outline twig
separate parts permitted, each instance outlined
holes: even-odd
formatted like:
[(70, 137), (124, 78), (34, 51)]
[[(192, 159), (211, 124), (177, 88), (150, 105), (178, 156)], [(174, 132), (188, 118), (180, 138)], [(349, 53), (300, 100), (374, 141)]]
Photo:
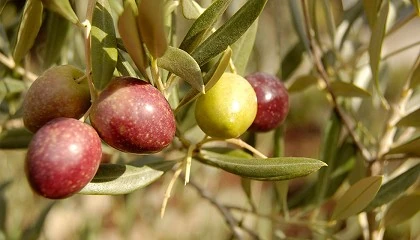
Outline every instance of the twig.
[[(212, 197), (203, 189), (193, 181), (190, 181), (188, 186), (190, 186), (194, 188), (202, 198), (206, 199), (222, 214), (226, 221), (233, 234), (236, 239), (240, 240), (244, 239), (240, 231), (239, 223), (238, 222), (233, 216), (229, 210), (228, 208), (227, 208)], [(185, 181), (185, 177), (181, 174), (180, 178)], [(254, 233), (252, 235), (258, 236)]]
[(306, 0), (301, 0), (302, 7), (304, 19), (305, 24), (304, 25), (309, 42), (309, 46), (311, 51), (309, 54), (312, 55), (312, 59), (315, 65), (317, 70), (325, 84), (327, 92), (329, 93), (333, 107), (335, 111), (342, 121), (345, 127), (349, 133), (355, 144), (361, 153), (364, 159), (369, 162), (372, 160), (370, 152), (366, 148), (360, 141), (359, 138), (353, 129), (352, 124), (346, 113), (342, 110), (338, 102), (337, 97), (331, 87), (330, 79), (327, 73), (315, 48), (315, 42), (312, 36), (311, 31), (311, 26), (309, 18), (309, 14), (306, 5)]
[(176, 180), (177, 180), (182, 171), (182, 167), (179, 167), (175, 172), (165, 192), (164, 200), (163, 200), (161, 208), (161, 218), (163, 218), (167, 204), (168, 201), (171, 195), (171, 192)]
[(0, 63), (1, 63), (10, 69), (14, 70), (18, 73), (23, 76), (26, 76), (29, 80), (34, 81), (39, 77), (35, 74), (29, 71), (28, 71), (21, 67), (16, 65), (15, 60), (14, 62), (13, 58), (5, 56), (5, 55), (0, 52)]

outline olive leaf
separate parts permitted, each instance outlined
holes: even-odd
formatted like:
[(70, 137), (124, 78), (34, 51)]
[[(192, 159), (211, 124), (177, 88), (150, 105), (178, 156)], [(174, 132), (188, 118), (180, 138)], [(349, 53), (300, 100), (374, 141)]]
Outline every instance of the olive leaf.
[[(0, 234), (2, 231), (4, 232), (6, 228), (6, 220), (8, 209), (5, 193), (5, 191), (7, 188), (12, 182), (12, 180), (8, 180), (6, 181), (1, 183), (0, 186)], [(1, 234), (0, 237), (1, 239)]]
[(374, 199), (381, 185), (382, 180), (382, 176), (370, 176), (360, 180), (354, 184), (337, 200), (337, 204), (334, 210), (332, 215), (331, 220), (339, 220), (347, 218), (360, 212)]
[(124, 5), (124, 9), (118, 20), (118, 29), (124, 46), (126, 51), (130, 56), (137, 67), (144, 77), (147, 77), (146, 70), (148, 63), (147, 57), (145, 52), (139, 31), (137, 21), (138, 13), (135, 1), (133, 0), (127, 0)]
[(120, 50), (118, 50), (118, 58), (116, 68), (118, 72), (119, 72), (121, 76), (129, 76), (133, 77), (138, 78), (138, 76), (135, 71), (132, 67), (130, 63), (126, 60)]
[(414, 88), (420, 84), (420, 59), (417, 59), (417, 60), (414, 66), (413, 67), (413, 71), (410, 77), (410, 88)]
[(61, 50), (64, 45), (70, 25), (69, 22), (57, 14), (52, 12), (48, 15), (47, 24), (47, 32), (46, 47), (44, 55), (43, 68), (46, 69), (53, 65), (60, 58)]
[(14, 149), (27, 148), (32, 138), (33, 134), (30, 132), (25, 128), (15, 128), (17, 129), (12, 129), (5, 131), (3, 131), (0, 135), (0, 149)]
[(399, 120), (397, 124), (396, 124), (397, 126), (412, 127), (420, 127), (420, 108), (408, 114)]
[(44, 224), (49, 212), (50, 212), (52, 208), (57, 202), (55, 201), (50, 203), (42, 210), (42, 211), (34, 223), (24, 230), (21, 239), (32, 240), (34, 240), (39, 239), (43, 229)]
[(9, 54), (11, 53), (9, 40), (7, 35), (3, 24), (0, 24), (0, 50), (7, 55), (11, 55)]
[(305, 176), (316, 171), (322, 167), (327, 165), (323, 162), (315, 159), (296, 157), (282, 157), (262, 159), (258, 159), (254, 158), (250, 159), (241, 157), (230, 156), (225, 154), (221, 154), (206, 150), (202, 150), (193, 156), (199, 161), (205, 164), (220, 168), (228, 172), (244, 177), (252, 179), (265, 181), (284, 180)]
[(95, 87), (99, 90), (101, 90), (105, 88), (112, 78), (114, 70), (116, 66), (118, 56), (116, 36), (110, 6), (108, 0), (97, 0), (93, 14), (91, 34), (91, 46), (92, 76)]
[(76, 24), (80, 21), (79, 20), (72, 8), (69, 0), (41, 0), (44, 6), (48, 9), (57, 13), (71, 22), (75, 24)]
[(362, 98), (369, 97), (372, 95), (369, 92), (351, 83), (340, 81), (334, 81), (333, 83), (332, 81), (330, 86), (332, 90), (337, 96), (348, 97), (358, 97)]
[(420, 0), (411, 0), (412, 3), (416, 11), (418, 16), (420, 16)]
[(420, 142), (420, 136), (417, 136), (402, 144), (397, 146), (392, 147), (387, 154), (387, 155), (394, 154), (406, 154), (416, 156), (420, 156), (420, 148), (418, 147)]
[(165, 32), (164, 23), (164, 0), (143, 0), (138, 2), (138, 14), (137, 18), (139, 31), (142, 39), (150, 53), (154, 58), (158, 58), (162, 56), (165, 52), (168, 46)]
[(293, 81), (293, 82), (288, 88), (288, 92), (291, 93), (295, 93), (303, 91), (313, 85), (317, 83), (318, 79), (318, 78), (312, 75), (303, 75), (298, 77)]
[[(372, 35), (370, 40), (368, 52), (369, 52), (370, 65), (372, 74), (372, 78), (375, 83), (375, 87), (383, 103), (387, 102), (386, 101), (380, 89), (379, 78), (379, 68), (381, 60), (381, 54), (383, 41), (385, 36), (386, 26), (389, 8), (389, 1), (383, 1), (379, 13), (378, 19), (374, 23), (372, 31)], [(365, 0), (364, 3), (371, 0)], [(377, 2), (377, 0), (371, 2)]]
[(398, 199), (391, 204), (387, 210), (385, 214), (384, 221), (384, 225), (387, 226), (396, 225), (405, 221), (409, 219), (419, 212), (420, 210), (420, 195), (418, 194), (412, 194), (414, 195), (409, 195), (403, 196)]
[(210, 31), (218, 19), (223, 13), (230, 4), (232, 0), (217, 0), (212, 3), (212, 5), (207, 8), (197, 19), (192, 25), (181, 43), (179, 48), (184, 50), (189, 53), (195, 49), (201, 42), (204, 38)]
[(13, 54), (13, 57), (16, 63), (19, 63), (26, 54), (32, 47), (42, 24), (42, 18), (43, 8), (42, 3), (38, 0), (27, 0), (23, 12), (22, 19), (20, 23), (17, 39)]
[(196, 1), (192, 0), (181, 0), (180, 2), (182, 11), (182, 15), (183, 14), (185, 18), (190, 19), (197, 19), (204, 11), (204, 10)]
[(303, 53), (305, 50), (304, 44), (300, 42), (299, 42), (292, 47), (287, 53), (285, 57), (282, 59), (281, 66), (281, 79), (284, 80), (288, 79), (292, 74), (299, 66), (302, 61), (303, 57)]
[(363, 0), (363, 5), (368, 23), (371, 29), (373, 29), (377, 21), (377, 15), (379, 8), (380, 5), (381, 7), (382, 0)]
[(202, 93), (206, 92), (205, 91), (203, 80), (200, 67), (194, 59), (186, 52), (178, 48), (173, 47), (169, 47), (165, 53), (162, 57), (158, 58), (157, 61), (158, 66), (171, 72), (180, 77), (185, 81), (189, 83), (192, 87)]
[(106, 195), (126, 194), (150, 184), (160, 178), (164, 173), (172, 168), (178, 161), (161, 161), (142, 165), (132, 164), (134, 165), (112, 164), (101, 164), (96, 174), (90, 183), (87, 184), (78, 194)]
[(380, 189), (374, 200), (367, 206), (365, 210), (368, 211), (373, 210), (373, 209), (389, 202), (395, 199), (409, 188), (418, 178), (420, 171), (420, 164), (418, 164), (396, 177), (390, 180), (383, 185)]
[(237, 72), (240, 75), (244, 75), (247, 65), (250, 56), (254, 45), (255, 40), (258, 27), (258, 18), (251, 26), (236, 42), (232, 44), (232, 53), (233, 51), (232, 59)]
[[(218, 81), (225, 71), (229, 63), (231, 55), (232, 52), (230, 48), (227, 48), (219, 60), (206, 74), (203, 79), (204, 84), (206, 84), (205, 86), (205, 90), (206, 92), (210, 90), (214, 85)], [(183, 98), (177, 107), (176, 111), (178, 110), (198, 97), (200, 93), (199, 91), (193, 88), (183, 97)]]
[(203, 42), (196, 48), (192, 51), (191, 55), (196, 59), (197, 63), (201, 66), (206, 63), (211, 59), (223, 51), (230, 45), (237, 41), (247, 30), (253, 23), (257, 18), (263, 9), (267, 1), (268, 0), (249, 0), (230, 18), (219, 28)]

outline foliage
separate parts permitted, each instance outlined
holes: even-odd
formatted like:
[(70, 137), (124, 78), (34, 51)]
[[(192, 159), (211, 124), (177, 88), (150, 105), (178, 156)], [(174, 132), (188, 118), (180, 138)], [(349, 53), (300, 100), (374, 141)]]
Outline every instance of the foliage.
[[(81, 204), (76, 199), (86, 199), (84, 195), (123, 195), (111, 197), (123, 216), (120, 225), (121, 238), (128, 238), (138, 211), (151, 211), (143, 200), (147, 198), (144, 193), (158, 188), (161, 207), (153, 212), (153, 220), (171, 209), (192, 207), (193, 202), (187, 199), (184, 206), (171, 205), (172, 190), (177, 190), (176, 179), (184, 179), (185, 189), (192, 188), (218, 211), (220, 223), (228, 226), (230, 231), (218, 231), (218, 235), (202, 235), (210, 239), (231, 237), (236, 238), (285, 239), (291, 237), (345, 239), (350, 238), (381, 239), (412, 237), (418, 232), (419, 190), (419, 96), (420, 69), (419, 40), (401, 45), (404, 30), (419, 16), (420, 1), (380, 0), (338, 1), (316, 0), (245, 0), (241, 1), (223, 0), (207, 1), (175, 0), (28, 0), (24, 1), (0, 1), (0, 170), (0, 239), (36, 239), (43, 235), (43, 229), (48, 229), (48, 215), (58, 211), (62, 205)], [(177, 123), (176, 138), (169, 147), (154, 155), (135, 155), (121, 152), (103, 144), (104, 159), (95, 177), (78, 195), (61, 202), (41, 200), (31, 195), (26, 183), (19, 178), (24, 175), (23, 154), (33, 136), (23, 127), (21, 106), (25, 93), (35, 79), (51, 66), (69, 64), (83, 69), (90, 85), (91, 100), (95, 101), (99, 93), (106, 88), (113, 77), (130, 75), (149, 82), (163, 94), (173, 109)], [(236, 139), (218, 139), (208, 137), (198, 128), (194, 117), (195, 99), (210, 90), (225, 71), (244, 75), (256, 71), (267, 71), (284, 81), (293, 99), (289, 117), (283, 125), (268, 133), (246, 133)], [(295, 130), (313, 125), (322, 135), (321, 144), (309, 143), (316, 153), (291, 155), (292, 143), (288, 141)], [(243, 196), (232, 205), (222, 203), (210, 183), (231, 174), (241, 181), (234, 188), (243, 190)], [(36, 199), (36, 213), (29, 220), (22, 217), (26, 214), (14, 214), (16, 199)], [(79, 234), (86, 238), (101, 231), (106, 224), (91, 216)], [(412, 54), (405, 58), (403, 65), (395, 66), (394, 57), (407, 52)], [(192, 198), (188, 193), (177, 191), (173, 197), (178, 201), (183, 194)], [(397, 46), (391, 51), (387, 51), (388, 41)], [(309, 132), (305, 132), (298, 144), (309, 138)], [(401, 231), (396, 231), (394, 226), (407, 226)], [(7, 173), (9, 163), (16, 172)], [(89, 123), (88, 112), (81, 120)], [(185, 235), (191, 239), (203, 236)], [(18, 188), (25, 185), (25, 194)], [(174, 237), (168, 229), (166, 236)]]

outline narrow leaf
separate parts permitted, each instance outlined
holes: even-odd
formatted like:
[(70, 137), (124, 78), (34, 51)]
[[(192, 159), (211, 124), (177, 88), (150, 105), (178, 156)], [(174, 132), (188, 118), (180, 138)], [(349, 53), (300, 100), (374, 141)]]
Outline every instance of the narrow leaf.
[(411, 0), (412, 3), (416, 11), (418, 16), (420, 16), (420, 0)]
[(136, 4), (134, 0), (127, 0), (124, 5), (124, 9), (118, 20), (118, 28), (124, 47), (143, 76), (147, 76), (146, 70), (148, 63), (147, 57), (146, 55), (138, 28), (137, 21), (138, 14)]
[(18, 128), (16, 129), (12, 129), (5, 131), (3, 131), (0, 135), (0, 149), (14, 149), (27, 148), (32, 138), (33, 134), (24, 128)]
[(271, 181), (278, 180), (285, 180), (305, 176), (327, 165), (323, 162), (315, 159), (294, 157), (284, 157), (261, 159), (252, 158), (252, 159), (230, 156), (209, 151), (202, 150), (197, 154), (195, 155), (196, 159), (206, 164), (223, 169), (228, 172), (244, 177), (259, 180), (267, 180)]
[[(0, 233), (3, 232), (5, 232), (6, 228), (6, 219), (8, 210), (7, 205), (6, 197), (4, 193), (7, 188), (12, 182), (12, 180), (7, 180), (9, 181), (2, 182), (0, 185)], [(1, 240), (1, 236), (0, 234), (0, 238)]]
[(400, 120), (396, 125), (398, 126), (411, 127), (420, 127), (420, 108), (412, 112), (405, 116), (401, 119)]
[[(373, 29), (377, 21), (377, 15), (379, 8), (381, 5), (382, 0), (363, 0), (363, 5), (368, 23), (371, 29)], [(389, 0), (385, 0), (387, 1)]]
[(206, 63), (211, 59), (223, 51), (230, 45), (237, 41), (247, 30), (253, 23), (259, 15), (263, 9), (267, 1), (268, 0), (249, 0), (229, 19), (218, 29), (194, 50), (191, 54), (196, 60), (200, 66)]
[(116, 66), (118, 56), (116, 36), (110, 6), (108, 0), (98, 0), (93, 13), (92, 28), (91, 30), (92, 72), (93, 83), (98, 90), (104, 89), (112, 78), (114, 70)]
[(22, 238), (22, 239), (29, 240), (35, 240), (39, 239), (42, 232), (45, 221), (50, 211), (55, 204), (57, 202), (51, 202), (45, 207), (36, 220), (33, 224), (23, 231)]
[(0, 50), (7, 55), (10, 56), (11, 52), (9, 40), (3, 24), (0, 24)]
[(418, 136), (398, 146), (392, 147), (388, 153), (386, 154), (406, 154), (416, 156), (420, 156), (420, 150), (419, 146), (420, 142), (420, 136)]
[[(228, 48), (221, 57), (218, 62), (218, 63), (213, 66), (206, 74), (203, 79), (204, 84), (206, 84), (205, 86), (205, 90), (206, 92), (210, 90), (213, 85), (217, 82), (225, 71), (229, 63), (231, 55), (232, 52), (230, 48)], [(200, 93), (199, 91), (193, 88), (183, 97), (177, 108), (177, 110), (189, 103), (198, 97)]]
[(132, 77), (139, 78), (135, 71), (127, 60), (125, 59), (120, 50), (118, 52), (118, 58), (116, 68), (118, 72), (119, 72), (121, 76), (130, 76)]
[[(369, 45), (369, 51), (370, 65), (372, 74), (372, 78), (375, 83), (375, 87), (384, 104), (386, 100), (384, 98), (380, 89), (379, 78), (379, 69), (381, 58), (381, 54), (383, 41), (385, 36), (386, 24), (388, 15), (389, 7), (389, 1), (384, 1), (380, 9), (379, 16), (372, 30), (372, 33)], [(376, 0), (375, 0), (371, 2), (376, 2)], [(366, 0), (369, 1), (371, 0)]]
[(180, 2), (182, 9), (182, 13), (186, 19), (197, 19), (204, 11), (204, 10), (196, 1), (192, 0), (181, 0)]
[(150, 53), (154, 58), (162, 57), (168, 46), (165, 30), (164, 19), (164, 0), (143, 0), (138, 2), (138, 25), (141, 37)]
[(333, 81), (335, 82), (331, 82), (331, 87), (333, 91), (337, 96), (346, 97), (355, 97), (364, 98), (372, 96), (369, 92), (351, 83), (340, 81)]
[(286, 56), (282, 59), (281, 66), (281, 79), (286, 80), (290, 77), (293, 72), (299, 67), (302, 61), (303, 57), (303, 53), (305, 49), (304, 45), (300, 42), (298, 42), (294, 47), (287, 52)]
[(420, 59), (418, 59), (413, 67), (414, 67), (413, 71), (410, 77), (410, 88), (414, 88), (418, 86), (420, 83)]
[(252, 52), (255, 40), (258, 27), (258, 18), (251, 26), (232, 46), (232, 53), (233, 51), (232, 59), (237, 72), (240, 75), (244, 75), (247, 65), (250, 56)]
[(223, 13), (229, 5), (232, 0), (217, 0), (212, 3), (212, 5), (207, 8), (197, 19), (192, 25), (181, 43), (179, 48), (184, 50), (189, 53), (195, 49), (201, 42), (204, 38), (210, 31), (218, 19)]
[(49, 13), (47, 21), (47, 34), (46, 47), (44, 56), (43, 69), (47, 69), (55, 63), (57, 62), (60, 56), (62, 47), (64, 46), (65, 39), (66, 39), (69, 28), (69, 22), (57, 14), (55, 13)]
[(368, 207), (366, 207), (366, 211), (374, 210), (373, 209), (389, 202), (395, 199), (409, 188), (418, 178), (420, 171), (420, 164), (418, 164), (411, 168), (400, 175), (389, 181), (382, 186), (379, 191), (374, 200), (370, 203)]
[(19, 63), (26, 54), (31, 48), (33, 46), (34, 42), (42, 24), (42, 16), (43, 8), (42, 3), (38, 0), (27, 0), (25, 5), (22, 18), (20, 22), (19, 30), (15, 47), (13, 57), (16, 63)]
[(55, 12), (57, 13), (71, 22), (75, 24), (76, 24), (80, 21), (79, 20), (72, 8), (69, 0), (41, 0), (44, 6), (50, 10)]
[(384, 219), (384, 225), (387, 226), (396, 225), (405, 221), (409, 219), (419, 212), (420, 210), (420, 195), (418, 194), (412, 194), (414, 195), (409, 195), (403, 196), (391, 204), (386, 213)]
[(339, 220), (347, 218), (360, 212), (373, 200), (379, 189), (381, 185), (382, 180), (382, 176), (370, 176), (372, 177), (367, 177), (360, 180), (350, 187), (338, 201), (331, 218), (331, 220)]
[(312, 75), (304, 75), (296, 78), (296, 80), (289, 86), (288, 91), (290, 93), (295, 93), (300, 92), (305, 90), (311, 86), (317, 83), (318, 79), (318, 78)]
[(194, 59), (186, 52), (178, 48), (172, 47), (168, 47), (167, 51), (162, 57), (158, 58), (157, 62), (158, 66), (169, 71), (169, 72), (173, 73), (181, 78), (188, 83), (195, 89), (202, 93), (205, 92), (203, 80), (200, 67)]
[(100, 165), (99, 169), (92, 181), (81, 190), (79, 194), (108, 195), (126, 194), (148, 185), (160, 178), (164, 173), (172, 168), (176, 161), (166, 161), (162, 162), (152, 163), (145, 165), (132, 165), (110, 164), (104, 164)]

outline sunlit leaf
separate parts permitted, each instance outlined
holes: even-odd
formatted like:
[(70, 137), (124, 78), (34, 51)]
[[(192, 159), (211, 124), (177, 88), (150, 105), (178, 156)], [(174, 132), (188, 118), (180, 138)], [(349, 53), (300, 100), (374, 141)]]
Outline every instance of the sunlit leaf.
[(92, 76), (95, 87), (99, 90), (101, 90), (105, 88), (112, 78), (114, 70), (116, 66), (118, 56), (116, 36), (110, 6), (107, 0), (97, 0), (93, 15), (91, 34), (91, 46)]
[(69, 0), (41, 0), (44, 6), (50, 10), (55, 12), (59, 14), (71, 22), (75, 24), (76, 24), (80, 21), (79, 20), (72, 8)]
[(420, 164), (418, 164), (396, 177), (390, 180), (383, 185), (380, 189), (374, 200), (366, 207), (366, 211), (369, 211), (373, 209), (389, 202), (395, 199), (409, 188), (418, 178), (420, 171)]
[(60, 56), (62, 47), (64, 46), (65, 38), (66, 40), (68, 30), (70, 25), (69, 22), (57, 14), (55, 13), (49, 13), (47, 21), (47, 37), (45, 46), (46, 46), (44, 57), (43, 68), (47, 69), (55, 63), (56, 63)]
[(161, 57), (165, 52), (168, 46), (165, 30), (164, 19), (164, 10), (163, 8), (164, 4), (164, 0), (143, 0), (138, 2), (138, 25), (141, 37), (151, 55), (155, 58)]
[(229, 19), (219, 28), (195, 49), (191, 54), (195, 58), (197, 62), (200, 66), (206, 63), (211, 59), (226, 49), (230, 45), (237, 41), (247, 30), (253, 23), (259, 15), (263, 9), (267, 1), (268, 0), (249, 0)]
[(414, 111), (405, 116), (401, 119), (400, 120), (396, 125), (398, 126), (413, 127), (420, 127), (420, 109), (418, 109)]
[(178, 161), (164, 161), (162, 162), (152, 163), (144, 165), (133, 165), (111, 164), (104, 164), (100, 165), (99, 169), (92, 181), (83, 188), (78, 194), (107, 195), (127, 194), (148, 185), (160, 178), (164, 173), (172, 168)]
[(24, 230), (21, 239), (30, 240), (36, 240), (40, 238), (44, 225), (46, 219), (50, 211), (55, 204), (57, 202), (51, 202), (44, 208), (38, 217), (34, 222), (34, 223)]
[(34, 42), (42, 24), (42, 16), (43, 8), (42, 3), (38, 0), (27, 0), (25, 5), (22, 18), (20, 23), (18, 35), (16, 44), (14, 50), (13, 57), (16, 63), (19, 63), (26, 54), (31, 48), (33, 46)]
[(119, 72), (121, 76), (129, 76), (137, 78), (139, 78), (135, 71), (127, 60), (125, 59), (120, 50), (118, 52), (118, 59), (116, 67), (117, 71)]
[[(206, 74), (203, 79), (203, 81), (205, 85), (205, 90), (206, 92), (210, 90), (213, 85), (217, 82), (225, 71), (229, 63), (232, 51), (229, 47), (223, 54), (219, 60), (217, 64), (214, 65)], [(198, 97), (200, 93), (199, 91), (193, 88), (183, 97), (177, 108), (178, 109), (184, 106), (192, 101)]]
[(418, 16), (419, 15), (420, 17), (420, 0), (411, 0), (411, 1), (413, 5), (416, 10)]
[(250, 56), (252, 52), (255, 40), (258, 27), (258, 18), (245, 33), (231, 46), (233, 54), (232, 57), (233, 62), (236, 69), (236, 72), (240, 75), (244, 75), (247, 65)]
[(367, 177), (360, 180), (353, 185), (337, 200), (337, 204), (334, 210), (332, 215), (331, 220), (339, 220), (344, 219), (359, 213), (374, 199), (381, 185), (382, 180), (382, 176), (370, 176), (372, 177)]
[(340, 81), (333, 81), (335, 82), (331, 82), (330, 88), (331, 87), (333, 92), (338, 96), (347, 97), (358, 97), (362, 98), (369, 97), (371, 96), (369, 92), (351, 83)]
[(226, 9), (232, 0), (217, 0), (212, 3), (212, 5), (207, 8), (197, 19), (192, 25), (181, 43), (179, 48), (184, 50), (189, 53), (195, 49), (201, 42), (204, 38), (209, 33), (213, 26)]
[(386, 154), (405, 154), (417, 156), (420, 156), (420, 150), (419, 146), (420, 142), (420, 136), (418, 136), (402, 144), (391, 148), (389, 152)]
[(315, 159), (295, 157), (284, 157), (261, 159), (252, 158), (252, 159), (231, 156), (204, 150), (202, 150), (194, 157), (201, 162), (224, 170), (231, 173), (247, 178), (259, 180), (267, 180), (271, 181), (278, 180), (284, 180), (296, 178), (304, 176), (316, 171), (327, 164), (323, 162)]
[(194, 59), (186, 52), (178, 48), (172, 47), (168, 47), (168, 48), (164, 55), (158, 59), (157, 63), (159, 67), (163, 68), (176, 75), (180, 77), (185, 81), (191, 85), (192, 87), (200, 92), (204, 93), (205, 90), (202, 76), (200, 67)]
[(197, 19), (204, 11), (204, 10), (196, 1), (192, 0), (181, 0), (180, 2), (182, 9), (182, 13), (186, 19)]
[(124, 47), (143, 76), (147, 76), (146, 71), (147, 66), (148, 62), (141, 38), (138, 28), (137, 21), (138, 14), (136, 4), (134, 0), (129, 0), (125, 2), (124, 9), (118, 20), (118, 28)]
[(405, 221), (409, 219), (419, 212), (420, 210), (420, 195), (418, 194), (412, 194), (414, 195), (409, 195), (403, 196), (398, 199), (390, 205), (386, 213), (384, 218), (384, 222), (385, 226), (387, 226), (396, 225)]
[(288, 88), (288, 92), (291, 93), (295, 93), (303, 91), (311, 86), (312, 86), (317, 83), (318, 79), (318, 78), (312, 75), (304, 75), (296, 78), (293, 82)]
[[(379, 16), (372, 29), (372, 33), (369, 45), (369, 50), (370, 65), (372, 74), (372, 78), (375, 83), (375, 87), (381, 98), (383, 102), (385, 101), (380, 89), (379, 78), (379, 68), (381, 60), (381, 54), (383, 41), (385, 36), (386, 26), (389, 8), (389, 1), (384, 1), (380, 9)], [(365, 0), (364, 2), (371, 1), (369, 0)], [(370, 2), (376, 2), (376, 0)]]
[(17, 129), (12, 129), (3, 131), (0, 135), (0, 149), (14, 149), (27, 148), (32, 138), (33, 134), (26, 129), (24, 128), (15, 128)]

